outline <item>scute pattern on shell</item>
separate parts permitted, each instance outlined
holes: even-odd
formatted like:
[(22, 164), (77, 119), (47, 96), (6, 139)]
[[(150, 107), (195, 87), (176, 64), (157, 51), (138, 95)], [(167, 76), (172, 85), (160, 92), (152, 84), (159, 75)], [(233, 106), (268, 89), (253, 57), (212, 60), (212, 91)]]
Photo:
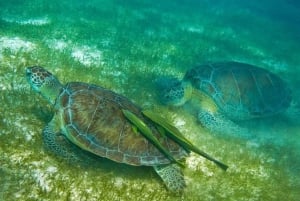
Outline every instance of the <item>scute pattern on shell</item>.
[(73, 82), (66, 85), (56, 101), (57, 112), (61, 119), (61, 128), (70, 140), (82, 148), (95, 154), (115, 161), (132, 165), (142, 165), (151, 166), (171, 163), (164, 155), (141, 134), (134, 131), (132, 125), (124, 116), (121, 109), (125, 109), (129, 110), (140, 118), (150, 127), (154, 134), (159, 140), (173, 155), (177, 159), (183, 158), (188, 154), (179, 145), (170, 139), (160, 136), (154, 125), (142, 116), (140, 108), (124, 97), (111, 91), (101, 87), (85, 83)]
[(198, 66), (188, 71), (183, 79), (192, 83), (193, 87), (204, 92), (213, 99), (223, 114), (234, 120), (242, 120), (273, 115), (280, 112), (289, 107), (291, 100), (291, 94), (290, 90), (284, 82), (276, 75), (264, 69), (248, 64), (236, 62), (223, 62), (219, 63), (216, 63)]

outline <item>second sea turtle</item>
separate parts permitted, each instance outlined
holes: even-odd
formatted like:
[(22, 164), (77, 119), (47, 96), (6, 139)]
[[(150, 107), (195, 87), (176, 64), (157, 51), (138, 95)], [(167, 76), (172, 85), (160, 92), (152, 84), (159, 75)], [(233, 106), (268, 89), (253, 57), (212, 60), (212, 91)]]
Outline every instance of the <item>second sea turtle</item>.
[(162, 102), (168, 105), (182, 105), (187, 102), (198, 100), (198, 116), (200, 121), (211, 130), (215, 130), (224, 131), (226, 126), (236, 126), (232, 121), (238, 121), (271, 116), (286, 110), (290, 106), (291, 100), (291, 92), (287, 84), (280, 77), (269, 71), (260, 67), (244, 63), (231, 61), (206, 64), (197, 66), (187, 71), (182, 81), (174, 79), (165, 80), (164, 83), (165, 88), (160, 89), (160, 97)]

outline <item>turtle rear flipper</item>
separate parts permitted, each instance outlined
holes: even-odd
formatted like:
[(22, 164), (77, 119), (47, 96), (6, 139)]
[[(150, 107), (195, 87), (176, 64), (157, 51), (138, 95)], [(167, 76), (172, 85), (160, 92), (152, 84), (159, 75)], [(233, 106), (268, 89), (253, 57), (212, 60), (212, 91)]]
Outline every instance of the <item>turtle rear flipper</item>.
[(176, 194), (181, 194), (183, 191), (186, 185), (183, 174), (180, 167), (177, 164), (173, 163), (175, 164), (162, 165), (158, 166), (154, 166), (154, 168), (157, 173), (161, 178), (164, 182), (167, 188), (172, 192)]

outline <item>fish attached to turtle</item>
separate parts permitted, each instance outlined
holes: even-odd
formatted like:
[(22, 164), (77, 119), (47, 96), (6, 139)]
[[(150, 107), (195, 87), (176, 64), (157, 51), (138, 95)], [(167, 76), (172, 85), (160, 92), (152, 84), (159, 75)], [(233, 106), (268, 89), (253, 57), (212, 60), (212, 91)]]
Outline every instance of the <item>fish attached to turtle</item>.
[[(91, 84), (76, 82), (71, 82), (64, 85), (60, 83), (58, 79), (48, 71), (43, 68), (38, 66), (26, 68), (26, 75), (27, 79), (34, 91), (42, 94), (55, 108), (55, 113), (53, 118), (44, 129), (42, 133), (44, 142), (47, 148), (64, 158), (73, 158), (74, 154), (69, 147), (70, 142), (84, 150), (96, 155), (107, 158), (116, 162), (137, 166), (153, 166), (155, 170), (162, 179), (169, 190), (176, 193), (181, 193), (185, 186), (185, 181), (181, 169), (182, 164), (181, 160), (188, 156), (189, 152), (192, 151), (212, 161), (225, 170), (229, 167), (215, 159), (200, 150), (187, 140), (178, 130), (163, 119), (150, 111), (143, 111), (137, 106), (125, 97), (105, 88)], [(170, 136), (163, 135), (161, 129)]]
[(290, 106), (291, 100), (291, 91), (285, 82), (275, 74), (264, 69), (253, 65), (232, 61), (227, 62), (221, 62), (202, 65), (197, 66), (187, 71), (184, 77), (181, 81), (172, 78), (158, 80), (159, 91), (159, 96), (162, 103), (169, 105), (181, 106), (187, 102), (193, 102), (196, 107), (198, 119), (207, 128), (212, 131), (221, 133), (227, 130), (230, 132), (244, 132), (246, 130), (239, 127), (235, 122), (238, 121), (271, 116), (284, 111)]

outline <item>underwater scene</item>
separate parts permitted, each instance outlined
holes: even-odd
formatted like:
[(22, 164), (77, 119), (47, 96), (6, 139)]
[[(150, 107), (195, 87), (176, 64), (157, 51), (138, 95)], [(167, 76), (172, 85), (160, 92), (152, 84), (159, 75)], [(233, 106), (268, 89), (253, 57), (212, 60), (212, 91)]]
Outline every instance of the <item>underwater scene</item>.
[[(222, 201), (300, 201), (300, 83), (300, 2), (291, 0), (244, 1), (240, 0), (167, 0), (161, 1), (139, 0), (92, 0), (86, 1), (0, 0), (0, 201), (16, 200), (125, 201), (129, 200), (148, 201)], [(92, 145), (102, 140), (106, 142), (120, 140), (118, 136), (108, 138), (118, 131), (110, 119), (117, 117), (126, 124), (131, 133), (120, 154), (126, 152), (141, 141), (150, 144), (163, 159), (151, 159), (147, 162), (126, 162), (114, 156), (100, 157), (90, 153), (96, 149)], [(157, 144), (142, 136), (145, 123), (158, 133), (160, 141), (173, 143), (173, 137), (180, 139), (174, 146), (181, 151), (178, 157), (166, 154), (171, 148), (163, 145), (158, 151)], [(88, 124), (87, 130), (93, 126), (100, 132), (108, 130), (107, 138), (82, 134), (83, 124)], [(95, 85), (114, 91), (113, 95), (106, 93), (97, 100), (79, 93), (99, 94), (106, 90)], [(220, 168), (217, 163), (199, 155), (195, 150), (200, 150), (229, 167)], [(136, 149), (138, 160), (148, 154), (147, 148), (141, 146)], [(105, 114), (95, 114), (102, 100), (107, 100)], [(180, 186), (180, 193), (173, 193), (165, 180), (171, 180), (171, 185)], [(29, 70), (31, 66), (40, 66), (47, 70), (34, 77), (35, 68)], [(96, 116), (109, 118), (106, 122), (96, 123)], [(89, 121), (84, 114), (88, 111), (93, 113), (93, 119)], [(116, 101), (124, 101), (124, 107), (116, 109)], [(140, 114), (135, 112), (136, 108), (153, 112)], [(164, 165), (168, 155), (174, 166)], [(83, 135), (86, 141), (82, 143), (74, 138)], [(82, 82), (87, 84), (70, 85), (65, 85), (70, 82)], [(55, 147), (58, 141), (66, 144), (66, 147)], [(70, 122), (62, 122), (63, 118), (71, 118)], [(129, 107), (131, 100), (134, 104), (133, 109)], [(58, 127), (64, 128), (57, 135)], [(146, 116), (152, 114), (152, 122)], [(66, 86), (63, 93), (58, 92)], [(74, 123), (76, 117), (80, 123)], [(52, 123), (45, 127), (53, 119)]]

